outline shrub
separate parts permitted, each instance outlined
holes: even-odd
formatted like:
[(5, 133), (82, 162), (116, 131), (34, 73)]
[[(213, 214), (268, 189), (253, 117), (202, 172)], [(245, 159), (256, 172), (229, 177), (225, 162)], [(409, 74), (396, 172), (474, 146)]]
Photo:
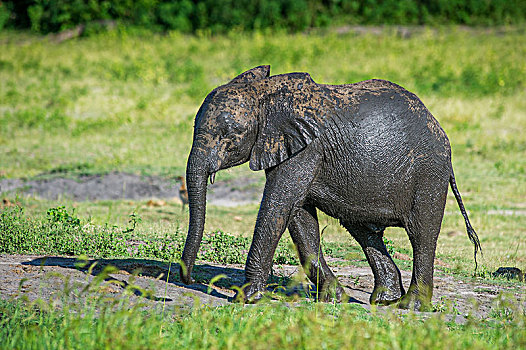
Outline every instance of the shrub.
[(410, 0), (298, 0), (294, 1), (280, 0), (138, 0), (21, 0), (0, 2), (0, 30), (7, 21), (12, 27), (29, 29), (41, 33), (55, 32), (96, 21), (113, 20), (157, 30), (176, 30), (184, 32), (223, 32), (234, 29), (249, 30), (270, 28), (300, 31), (310, 27), (326, 26), (332, 23), (376, 24), (430, 24), (443, 23), (477, 25), (495, 25), (524, 23), (526, 16), (526, 2), (519, 0), (491, 0), (487, 1), (459, 0), (418, 1)]
[[(166, 261), (177, 261), (181, 257), (185, 241), (185, 235), (181, 230), (163, 238), (146, 238), (126, 240), (125, 236), (135, 230), (137, 225), (142, 220), (134, 213), (130, 215), (129, 226), (125, 229), (110, 225), (98, 226), (84, 222), (76, 216), (74, 210), (70, 212), (63, 206), (49, 209), (45, 218), (33, 218), (25, 215), (23, 208), (17, 206), (3, 209), (0, 213), (0, 253), (15, 254), (31, 253), (36, 254), (56, 254), (77, 256), (82, 255), (93, 257), (120, 257), (151, 258)], [(251, 240), (244, 237), (234, 236), (221, 231), (205, 233), (197, 258), (201, 260), (226, 264), (245, 264)], [(289, 240), (282, 239), (277, 248), (274, 258), (274, 262), (280, 264), (299, 264), (295, 250)]]

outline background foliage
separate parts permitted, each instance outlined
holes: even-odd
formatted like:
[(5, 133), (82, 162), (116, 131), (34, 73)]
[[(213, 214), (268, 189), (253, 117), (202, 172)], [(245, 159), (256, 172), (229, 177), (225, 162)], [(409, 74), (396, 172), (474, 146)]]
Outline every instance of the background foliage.
[(157, 30), (178, 30), (184, 32), (223, 32), (234, 29), (249, 30), (270, 28), (297, 31), (334, 24), (445, 24), (496, 25), (524, 23), (526, 18), (526, 2), (519, 0), (440, 0), (436, 1), (422, 0), (299, 0), (292, 1), (282, 0), (174, 0), (118, 0), (114, 1), (102, 0), (14, 0), (0, 2), (0, 30), (3, 26), (30, 29), (36, 32), (45, 33), (61, 31), (82, 24), (91, 24), (92, 29), (96, 29), (106, 21), (111, 20)]

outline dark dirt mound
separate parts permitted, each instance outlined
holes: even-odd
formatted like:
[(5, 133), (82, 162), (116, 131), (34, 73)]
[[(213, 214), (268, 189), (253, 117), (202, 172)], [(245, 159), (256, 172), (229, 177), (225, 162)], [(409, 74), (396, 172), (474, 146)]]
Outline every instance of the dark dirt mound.
[[(29, 180), (15, 179), (0, 179), (0, 195), (18, 194), (23, 195), (31, 195), (46, 199), (54, 200), (66, 198), (79, 201), (130, 199), (136, 200), (156, 198), (163, 199), (178, 197), (180, 184), (179, 180), (163, 178), (154, 176), (143, 176), (134, 174), (118, 172), (114, 172), (102, 175), (83, 175), (76, 177), (55, 177)], [(233, 206), (259, 202), (263, 189), (256, 178), (238, 178), (234, 180), (219, 180), (213, 185), (209, 185), (207, 197), (210, 204), (225, 206)]]
[[(112, 200), (125, 199), (137, 200), (154, 198), (161, 199), (169, 199), (178, 198), (181, 182), (176, 178), (166, 178), (155, 176), (144, 176), (135, 174), (119, 172), (113, 172), (106, 174), (86, 175), (63, 177), (57, 176), (27, 180), (21, 179), (0, 179), (0, 196), (5, 196), (17, 194), (24, 196), (28, 195), (50, 200), (71, 199), (77, 201)], [(264, 187), (263, 174), (255, 174), (249, 177), (240, 177), (224, 180), (219, 179), (212, 185), (208, 184), (207, 200), (209, 204), (220, 206), (235, 206), (260, 203)], [(487, 215), (517, 215), (522, 216), (526, 215), (526, 210), (514, 209), (485, 211)], [(445, 213), (457, 215), (457, 211)]]

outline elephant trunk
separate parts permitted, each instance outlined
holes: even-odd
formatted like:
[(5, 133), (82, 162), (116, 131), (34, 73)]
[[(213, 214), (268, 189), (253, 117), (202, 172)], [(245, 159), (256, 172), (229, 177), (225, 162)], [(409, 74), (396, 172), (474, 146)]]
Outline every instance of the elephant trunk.
[(199, 154), (193, 149), (188, 160), (186, 173), (187, 187), (189, 203), (189, 227), (181, 262), (180, 275), (182, 281), (186, 284), (192, 284), (191, 274), (197, 255), (202, 239), (204, 227), (206, 210), (206, 196), (208, 175), (208, 168), (204, 166), (207, 162), (204, 156)]

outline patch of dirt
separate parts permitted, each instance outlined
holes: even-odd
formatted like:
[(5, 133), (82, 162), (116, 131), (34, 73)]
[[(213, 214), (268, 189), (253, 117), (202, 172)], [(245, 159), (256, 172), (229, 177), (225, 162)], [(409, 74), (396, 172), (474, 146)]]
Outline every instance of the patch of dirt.
[[(88, 283), (93, 283), (97, 275), (108, 265), (116, 267), (116, 272), (109, 275), (102, 283), (102, 292), (115, 295), (121, 294), (126, 286), (132, 284), (140, 287), (131, 298), (142, 302), (152, 308), (166, 306), (192, 307), (197, 302), (212, 306), (225, 305), (234, 294), (230, 288), (234, 285), (242, 285), (244, 278), (243, 265), (221, 265), (201, 262), (195, 266), (193, 274), (198, 283), (188, 286), (181, 283), (178, 277), (179, 265), (152, 260), (130, 259), (103, 259), (89, 261), (97, 263), (93, 269), (76, 267), (76, 259), (69, 257), (51, 257), (20, 255), (0, 255), (0, 299), (19, 298), (24, 295), (30, 300), (41, 298), (45, 300), (59, 299), (66, 287), (72, 288), (70, 295), (81, 295), (81, 291)], [(479, 318), (487, 318), (501, 293), (510, 293), (513, 299), (525, 303), (526, 286), (513, 287), (493, 285), (476, 280), (462, 281), (452, 276), (436, 273), (434, 281), (433, 303), (447, 310), (448, 305), (451, 309), (447, 317), (460, 323), (466, 322), (468, 314)], [(362, 267), (332, 267), (333, 272), (337, 275), (347, 294), (350, 298), (349, 302), (370, 309), (369, 299), (374, 283), (370, 268)], [(280, 266), (273, 269), (274, 280), (289, 294), (297, 292), (299, 288), (286, 287), (288, 283), (299, 274), (303, 276), (302, 269), (295, 266)], [(208, 294), (208, 281), (218, 274), (225, 274), (229, 278), (218, 281)], [(411, 278), (411, 271), (402, 271), (403, 284), (407, 288)], [(170, 276), (166, 284), (166, 277), (170, 267)], [(385, 310), (389, 307), (379, 307), (379, 311)], [(144, 289), (154, 292), (144, 294)], [(426, 317), (433, 313), (421, 313)]]
[[(0, 179), (0, 196), (3, 197), (17, 194), (21, 196), (33, 196), (50, 200), (71, 199), (77, 201), (111, 200), (126, 199), (136, 200), (167, 199), (179, 201), (179, 189), (182, 183), (176, 178), (164, 178), (156, 176), (148, 176), (119, 172), (112, 172), (107, 174), (85, 175), (74, 177), (53, 177), (27, 180), (21, 179)], [(256, 174), (249, 177), (240, 177), (224, 180), (219, 179), (212, 185), (208, 184), (207, 197), (207, 203), (213, 205), (230, 207), (260, 203), (264, 187), (263, 174)], [(526, 216), (526, 209), (507, 209), (505, 210), (489, 210), (484, 213), (487, 215)], [(445, 215), (458, 215), (458, 211), (446, 211)], [(465, 232), (448, 232), (449, 237)]]
[[(29, 180), (17, 179), (0, 179), (0, 195), (5, 196), (14, 194), (36, 196), (44, 199), (55, 200), (66, 198), (78, 201), (109, 200), (126, 199), (138, 200), (155, 198), (160, 199), (170, 199), (179, 197), (180, 180), (169, 179), (153, 176), (143, 176), (134, 174), (118, 172), (113, 172), (102, 175), (83, 175), (76, 177), (55, 177)], [(258, 178), (238, 178), (230, 180), (218, 180), (215, 184), (208, 186), (207, 199), (209, 204), (224, 206), (236, 206), (260, 202), (263, 190), (263, 186), (259, 182)]]

